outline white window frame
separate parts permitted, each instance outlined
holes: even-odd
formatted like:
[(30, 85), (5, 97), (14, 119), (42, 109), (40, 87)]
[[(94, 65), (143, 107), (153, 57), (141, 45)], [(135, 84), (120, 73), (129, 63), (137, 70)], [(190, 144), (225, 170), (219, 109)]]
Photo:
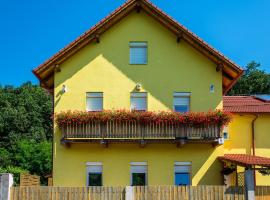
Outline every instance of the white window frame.
[[(131, 92), (130, 95), (130, 110), (133, 111), (147, 111), (148, 109), (148, 93), (146, 92)], [(141, 98), (145, 99), (145, 110), (139, 110), (132, 108), (133, 104), (132, 103), (132, 99), (139, 99)]]
[[(145, 41), (130, 41), (129, 44), (129, 64), (132, 65), (144, 65), (148, 64), (148, 43)], [(133, 61), (132, 56), (132, 48), (144, 48), (145, 50), (145, 62), (137, 62)]]
[[(103, 104), (104, 100), (103, 97), (103, 95), (104, 97), (103, 92), (87, 92), (86, 95), (86, 111), (92, 112), (96, 112), (101, 111), (104, 109)], [(89, 109), (88, 106), (88, 99), (96, 99), (94, 98), (101, 99), (101, 109)]]
[[(191, 186), (192, 184), (192, 162), (187, 161), (183, 162), (177, 162), (179, 161), (175, 162), (174, 163), (174, 185), (176, 181), (175, 178), (176, 180), (176, 173), (188, 173), (189, 175), (189, 182)], [(182, 171), (178, 169), (177, 170), (177, 166), (178, 168), (183, 167), (188, 167), (188, 170), (186, 171), (182, 170), (184, 171)]]
[(188, 99), (188, 108), (187, 112), (189, 112), (191, 107), (191, 93), (189, 92), (174, 92), (173, 95), (173, 111), (178, 112), (175, 110), (175, 106), (179, 105), (181, 104), (176, 104), (175, 102), (176, 98), (184, 98)]
[[(133, 173), (145, 173), (145, 185), (148, 185), (148, 163), (146, 162), (131, 162), (130, 165), (130, 184), (132, 187), (133, 179)], [(142, 172), (138, 172), (137, 168), (136, 170), (133, 168), (131, 167), (140, 167), (140, 165), (142, 169), (144, 167), (147, 169)]]
[[(89, 172), (96, 173), (94, 172), (99, 173), (101, 173), (102, 177), (101, 175), (102, 179), (101, 182), (103, 186), (103, 163), (101, 162), (87, 162), (86, 165), (86, 186), (89, 186)], [(92, 172), (91, 170), (92, 167)], [(94, 169), (96, 170), (93, 170)]]

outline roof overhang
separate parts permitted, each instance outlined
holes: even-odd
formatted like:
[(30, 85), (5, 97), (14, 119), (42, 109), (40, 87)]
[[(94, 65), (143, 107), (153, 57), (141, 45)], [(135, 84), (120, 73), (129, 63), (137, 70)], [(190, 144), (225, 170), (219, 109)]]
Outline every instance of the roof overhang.
[(223, 94), (229, 91), (243, 73), (243, 70), (237, 65), (229, 59), (209, 45), (185, 27), (174, 20), (153, 4), (147, 0), (129, 0), (117, 9), (112, 13), (79, 37), (74, 41), (61, 50), (42, 64), (33, 70), (33, 73), (37, 76), (41, 83), (41, 86), (53, 92), (54, 84), (54, 73), (60, 70), (59, 65), (83, 47), (89, 43), (95, 41), (99, 41), (99, 36), (107, 30), (116, 23), (118, 22), (131, 12), (135, 10), (139, 12), (143, 10), (152, 17), (158, 21), (164, 26), (170, 30), (175, 34), (177, 41), (184, 40), (215, 63), (217, 71), (222, 71)]
[(256, 166), (266, 167), (270, 167), (270, 158), (258, 156), (253, 155), (241, 154), (225, 154), (225, 155), (218, 158), (222, 161), (224, 161), (228, 162), (244, 167), (248, 167), (250, 168)]

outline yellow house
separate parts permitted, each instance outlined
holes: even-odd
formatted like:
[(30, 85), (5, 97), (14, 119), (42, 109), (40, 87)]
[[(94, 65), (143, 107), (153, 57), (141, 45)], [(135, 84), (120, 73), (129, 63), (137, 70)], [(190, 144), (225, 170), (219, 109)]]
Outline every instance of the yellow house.
[[(141, 119), (147, 120), (157, 117), (178, 117), (184, 120), (183, 115), (187, 117), (209, 115), (200, 113), (223, 108), (223, 96), (234, 84), (244, 71), (183, 26), (171, 18), (147, 0), (130, 0), (33, 71), (36, 76), (40, 79), (41, 85), (52, 93), (54, 97), (54, 112), (58, 118), (55, 120), (53, 144), (53, 185), (58, 186), (87, 186), (96, 185), (113, 186), (136, 185), (184, 185), (188, 184), (197, 185), (219, 185), (224, 184), (222, 173), (223, 165), (217, 158), (222, 156), (226, 153), (250, 153), (250, 148), (237, 146), (240, 135), (237, 130), (248, 127), (236, 125), (243, 121), (253, 120), (249, 117), (238, 120), (237, 115), (229, 129), (234, 129), (230, 135), (232, 140), (227, 140), (223, 146), (222, 124), (198, 126), (191, 123), (179, 126), (168, 122), (145, 124)], [(260, 139), (255, 152), (259, 155), (265, 155), (264, 140)], [(112, 118), (119, 117), (125, 121), (107, 120)], [(267, 129), (263, 120), (260, 124), (263, 129)], [(191, 111), (191, 114), (174, 114)], [(248, 137), (245, 145), (250, 145)], [(59, 113), (62, 120), (59, 124)], [(78, 124), (77, 117), (82, 120)], [(157, 111), (167, 111), (161, 114)], [(134, 119), (129, 121), (125, 118)]]
[[(225, 96), (223, 99), (224, 106), (224, 110), (233, 113), (233, 119), (229, 126), (225, 128), (224, 133), (224, 154), (243, 154), (270, 158), (270, 144), (269, 140), (270, 120), (270, 101), (265, 99), (260, 98), (255, 96)], [(230, 175), (232, 176), (230, 185), (243, 185), (243, 177), (244, 165), (240, 165), (236, 171)], [(257, 170), (256, 173), (255, 180), (257, 185), (270, 185), (270, 176), (262, 172), (266, 170)], [(260, 168), (260, 165), (255, 167)]]

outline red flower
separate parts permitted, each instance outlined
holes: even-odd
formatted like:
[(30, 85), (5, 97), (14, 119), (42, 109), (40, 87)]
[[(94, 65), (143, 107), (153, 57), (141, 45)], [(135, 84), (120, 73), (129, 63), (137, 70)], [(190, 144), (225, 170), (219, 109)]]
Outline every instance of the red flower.
[(215, 124), (222, 126), (226, 125), (232, 120), (232, 114), (218, 110), (214, 111), (210, 111), (206, 113), (202, 112), (195, 112), (179, 113), (171, 111), (153, 112), (149, 111), (143, 112), (138, 111), (116, 110), (104, 110), (106, 111), (98, 112), (74, 111), (65, 111), (55, 114), (55, 118), (56, 122), (60, 127), (69, 124), (85, 124), (93, 122), (98, 122), (105, 123), (109, 121), (114, 121), (118, 123), (125, 122), (136, 122), (144, 124), (157, 124), (168, 123), (174, 125), (184, 125), (201, 126), (205, 126)]

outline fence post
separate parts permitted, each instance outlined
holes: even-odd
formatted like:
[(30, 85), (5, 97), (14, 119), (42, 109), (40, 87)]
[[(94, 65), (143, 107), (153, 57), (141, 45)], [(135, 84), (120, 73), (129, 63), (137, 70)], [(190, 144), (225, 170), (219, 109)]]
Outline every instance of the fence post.
[(246, 196), (246, 200), (255, 200), (255, 189), (254, 178), (254, 174), (252, 170), (250, 169), (246, 169), (245, 172), (245, 182)]
[(0, 200), (10, 200), (10, 190), (13, 184), (13, 175), (8, 173), (2, 173), (4, 174), (0, 174)]
[(125, 200), (133, 200), (134, 197), (133, 192), (133, 187), (131, 186), (126, 186), (125, 189)]

